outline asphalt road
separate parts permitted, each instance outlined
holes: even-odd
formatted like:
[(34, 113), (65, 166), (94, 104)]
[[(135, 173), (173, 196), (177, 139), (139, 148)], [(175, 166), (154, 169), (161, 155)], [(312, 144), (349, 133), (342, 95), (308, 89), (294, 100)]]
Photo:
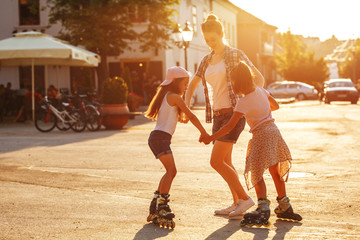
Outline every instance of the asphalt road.
[[(269, 229), (243, 228), (239, 226), (240, 221), (212, 215), (214, 209), (228, 206), (231, 202), (231, 195), (224, 181), (209, 165), (211, 147), (197, 143), (198, 131), (190, 124), (178, 124), (172, 145), (178, 172), (171, 190), (171, 206), (176, 215), (176, 228), (172, 230), (160, 228), (146, 222), (150, 200), (164, 171), (159, 161), (154, 158), (147, 145), (147, 138), (155, 123), (139, 116), (129, 122), (124, 130), (89, 132), (75, 133), (70, 130), (66, 132), (55, 130), (49, 133), (39, 133), (31, 123), (0, 123), (0, 239), (192, 239), (359, 239), (360, 233), (360, 168), (360, 106), (337, 102), (327, 105), (314, 101), (305, 101), (288, 104), (282, 104), (280, 110), (273, 113), (277, 124), (293, 155), (293, 162), (287, 192), (295, 210), (303, 216), (303, 221), (296, 223), (277, 220), (273, 212), (270, 218), (272, 224)], [(233, 150), (233, 161), (244, 185), (243, 174), (247, 142), (251, 136), (247, 127)], [(272, 211), (276, 206), (276, 193), (267, 171), (265, 178)], [(204, 109), (193, 110), (199, 118), (204, 123)], [(250, 190), (249, 195), (256, 199), (255, 190)], [(210, 132), (211, 124), (204, 125)]]

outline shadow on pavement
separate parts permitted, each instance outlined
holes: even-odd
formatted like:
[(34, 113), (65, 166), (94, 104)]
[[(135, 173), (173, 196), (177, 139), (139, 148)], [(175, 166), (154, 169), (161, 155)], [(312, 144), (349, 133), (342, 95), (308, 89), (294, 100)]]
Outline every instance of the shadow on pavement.
[(239, 230), (240, 230), (240, 220), (229, 220), (228, 224), (225, 225), (209, 235), (205, 240), (225, 240), (229, 238), (236, 232)]
[(242, 231), (247, 232), (255, 234), (254, 235), (253, 239), (256, 240), (262, 240), (267, 239), (270, 231), (268, 228), (260, 228), (252, 227), (254, 228), (241, 227)]
[(273, 239), (285, 239), (285, 235), (295, 226), (301, 226), (302, 224), (301, 222), (297, 222), (285, 221), (279, 219), (278, 218), (274, 224), (277, 228), (275, 232), (277, 232), (276, 233)]
[[(303, 224), (299, 222), (284, 221), (279, 219), (278, 218), (274, 224), (273, 224), (276, 228), (275, 233), (276, 233), (272, 239), (281, 240), (285, 239), (285, 235), (295, 226), (300, 226)], [(267, 228), (258, 228), (254, 227), (250, 228), (243, 227), (241, 231), (252, 233), (254, 234), (253, 240), (261, 240), (268, 239), (268, 237), (270, 230)]]
[(86, 129), (82, 132), (75, 132), (70, 129), (66, 131), (61, 131), (56, 128), (49, 132), (44, 133), (37, 130), (32, 122), (30, 121), (23, 123), (0, 123), (0, 152), (5, 153), (33, 147), (44, 146), (48, 146), (48, 147), (64, 145), (79, 142), (92, 140), (102, 138), (106, 138), (116, 134), (130, 132), (138, 126), (151, 122), (152, 121), (142, 116), (137, 116), (128, 122), (123, 129), (117, 130), (108, 130), (103, 127), (98, 131), (92, 132)]
[(163, 237), (167, 235), (173, 231), (173, 229), (169, 229), (160, 227), (157, 226), (152, 223), (151, 223), (144, 225), (143, 228), (138, 231), (135, 236), (133, 240), (150, 240), (159, 238)]

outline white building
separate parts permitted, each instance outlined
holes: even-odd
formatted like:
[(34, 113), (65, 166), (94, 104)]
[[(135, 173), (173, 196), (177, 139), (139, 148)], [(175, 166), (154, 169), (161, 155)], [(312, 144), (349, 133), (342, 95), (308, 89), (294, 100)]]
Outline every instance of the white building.
[[(47, 29), (48, 23), (48, 16), (49, 12), (46, 8), (37, 15), (31, 17), (29, 11), (25, 8), (29, 5), (26, 0), (21, 0), (17, 1), (13, 0), (2, 0), (0, 3), (0, 40), (12, 37), (13, 33), (27, 31), (39, 31), (54, 36), (59, 32), (60, 27), (55, 25)], [(14, 67), (1, 67), (1, 60), (0, 63), (0, 84), (6, 85), (9, 81), (12, 85), (12, 89), (16, 89), (25, 88), (30, 86), (30, 66)], [(69, 67), (58, 67), (54, 66), (48, 68), (48, 80), (49, 84), (57, 85), (56, 81), (57, 77), (61, 79), (60, 86), (62, 88), (70, 88), (69, 75), (70, 71)], [(36, 66), (35, 71), (36, 85), (39, 86), (44, 87), (44, 66)], [(46, 6), (46, 0), (39, 0), (39, 7), (41, 8)]]
[(339, 66), (345, 62), (349, 57), (349, 53), (354, 46), (356, 40), (352, 39), (348, 39), (343, 43), (335, 48), (333, 52), (329, 54), (325, 57), (325, 60), (329, 69), (330, 74), (329, 79), (338, 78), (339, 78)]
[[(193, 39), (190, 44), (187, 53), (188, 70), (192, 73), (196, 71), (201, 59), (209, 50), (202, 37), (200, 25), (211, 11), (218, 15), (223, 22), (225, 29), (225, 38), (231, 46), (237, 47), (237, 19), (240, 9), (228, 0), (181, 0), (179, 5), (175, 7), (179, 14), (175, 15), (173, 19), (183, 27), (188, 20), (194, 31)], [(128, 67), (132, 72), (136, 72), (140, 80), (134, 87), (134, 91), (142, 92), (142, 88), (143, 78), (155, 75), (158, 80), (162, 81), (165, 76), (167, 68), (174, 65), (185, 66), (185, 55), (184, 50), (174, 46), (174, 48), (169, 50), (161, 50), (142, 53), (136, 46), (139, 44), (135, 42), (131, 44), (134, 50), (125, 52), (119, 56), (114, 56), (108, 57), (109, 70), (111, 76), (120, 75), (124, 67)], [(59, 25), (48, 28), (48, 17), (49, 9), (46, 8), (46, 0), (39, 0), (40, 9), (45, 7), (45, 10), (34, 16), (26, 10), (28, 0), (0, 0), (0, 40), (11, 37), (13, 33), (25, 31), (40, 31), (56, 37), (60, 29)], [(5, 84), (11, 81), (13, 89), (20, 89), (29, 86), (30, 76), (30, 66), (14, 67), (0, 67), (0, 84)], [(59, 66), (50, 66), (48, 69), (48, 85), (52, 84), (60, 88), (72, 89), (72, 81), (75, 81), (78, 73), (78, 68)], [(39, 88), (44, 88), (44, 66), (36, 66), (35, 85)], [(204, 101), (201, 83), (196, 92), (198, 104)], [(146, 26), (146, 22), (134, 23), (134, 29), (140, 30)], [(60, 77), (61, 81), (57, 82)]]

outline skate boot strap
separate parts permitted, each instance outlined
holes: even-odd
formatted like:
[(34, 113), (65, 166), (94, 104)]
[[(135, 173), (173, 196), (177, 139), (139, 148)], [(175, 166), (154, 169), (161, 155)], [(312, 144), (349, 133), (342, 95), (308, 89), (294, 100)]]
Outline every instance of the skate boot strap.
[(267, 199), (262, 199), (258, 200), (258, 206), (262, 205), (261, 206), (263, 205), (270, 206), (270, 201)]
[(281, 202), (288, 203), (290, 202), (290, 200), (285, 194), (285, 196), (281, 198), (281, 199), (277, 197), (276, 201), (277, 199), (277, 202)]
[(286, 211), (291, 208), (291, 206), (289, 198), (286, 196), (282, 197), (284, 198), (278, 199), (277, 198), (278, 204), (278, 206), (274, 209), (276, 210), (274, 210), (276, 214), (278, 214)]
[(168, 199), (164, 199), (160, 197), (160, 198), (157, 199), (158, 203), (158, 205), (165, 205), (169, 202), (171, 201)]

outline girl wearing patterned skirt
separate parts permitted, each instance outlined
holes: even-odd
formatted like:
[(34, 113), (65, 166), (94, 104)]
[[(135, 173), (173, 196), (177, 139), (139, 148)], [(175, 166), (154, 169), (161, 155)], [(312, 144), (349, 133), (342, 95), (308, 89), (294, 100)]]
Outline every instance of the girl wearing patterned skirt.
[(270, 202), (267, 198), (266, 187), (263, 177), (265, 170), (269, 169), (277, 191), (277, 200), (279, 204), (274, 210), (278, 218), (299, 221), (303, 218), (298, 214), (294, 213), (286, 193), (285, 181), (287, 181), (292, 159), (288, 146), (283, 139), (279, 130), (275, 124), (272, 116), (271, 111), (277, 110), (279, 106), (275, 99), (264, 89), (255, 85), (249, 68), (244, 62), (240, 62), (231, 72), (231, 81), (234, 92), (240, 96), (234, 109), (234, 113), (228, 123), (218, 131), (209, 137), (203, 137), (199, 139), (206, 144), (222, 136), (231, 130), (242, 116), (245, 116), (247, 122), (250, 127), (252, 138), (249, 142), (247, 151), (245, 173), (245, 178), (248, 189), (255, 188), (258, 199), (258, 208), (254, 211), (244, 215), (244, 219), (241, 224), (243, 226), (261, 225), (268, 226), (269, 224), (270, 211), (269, 206)]

